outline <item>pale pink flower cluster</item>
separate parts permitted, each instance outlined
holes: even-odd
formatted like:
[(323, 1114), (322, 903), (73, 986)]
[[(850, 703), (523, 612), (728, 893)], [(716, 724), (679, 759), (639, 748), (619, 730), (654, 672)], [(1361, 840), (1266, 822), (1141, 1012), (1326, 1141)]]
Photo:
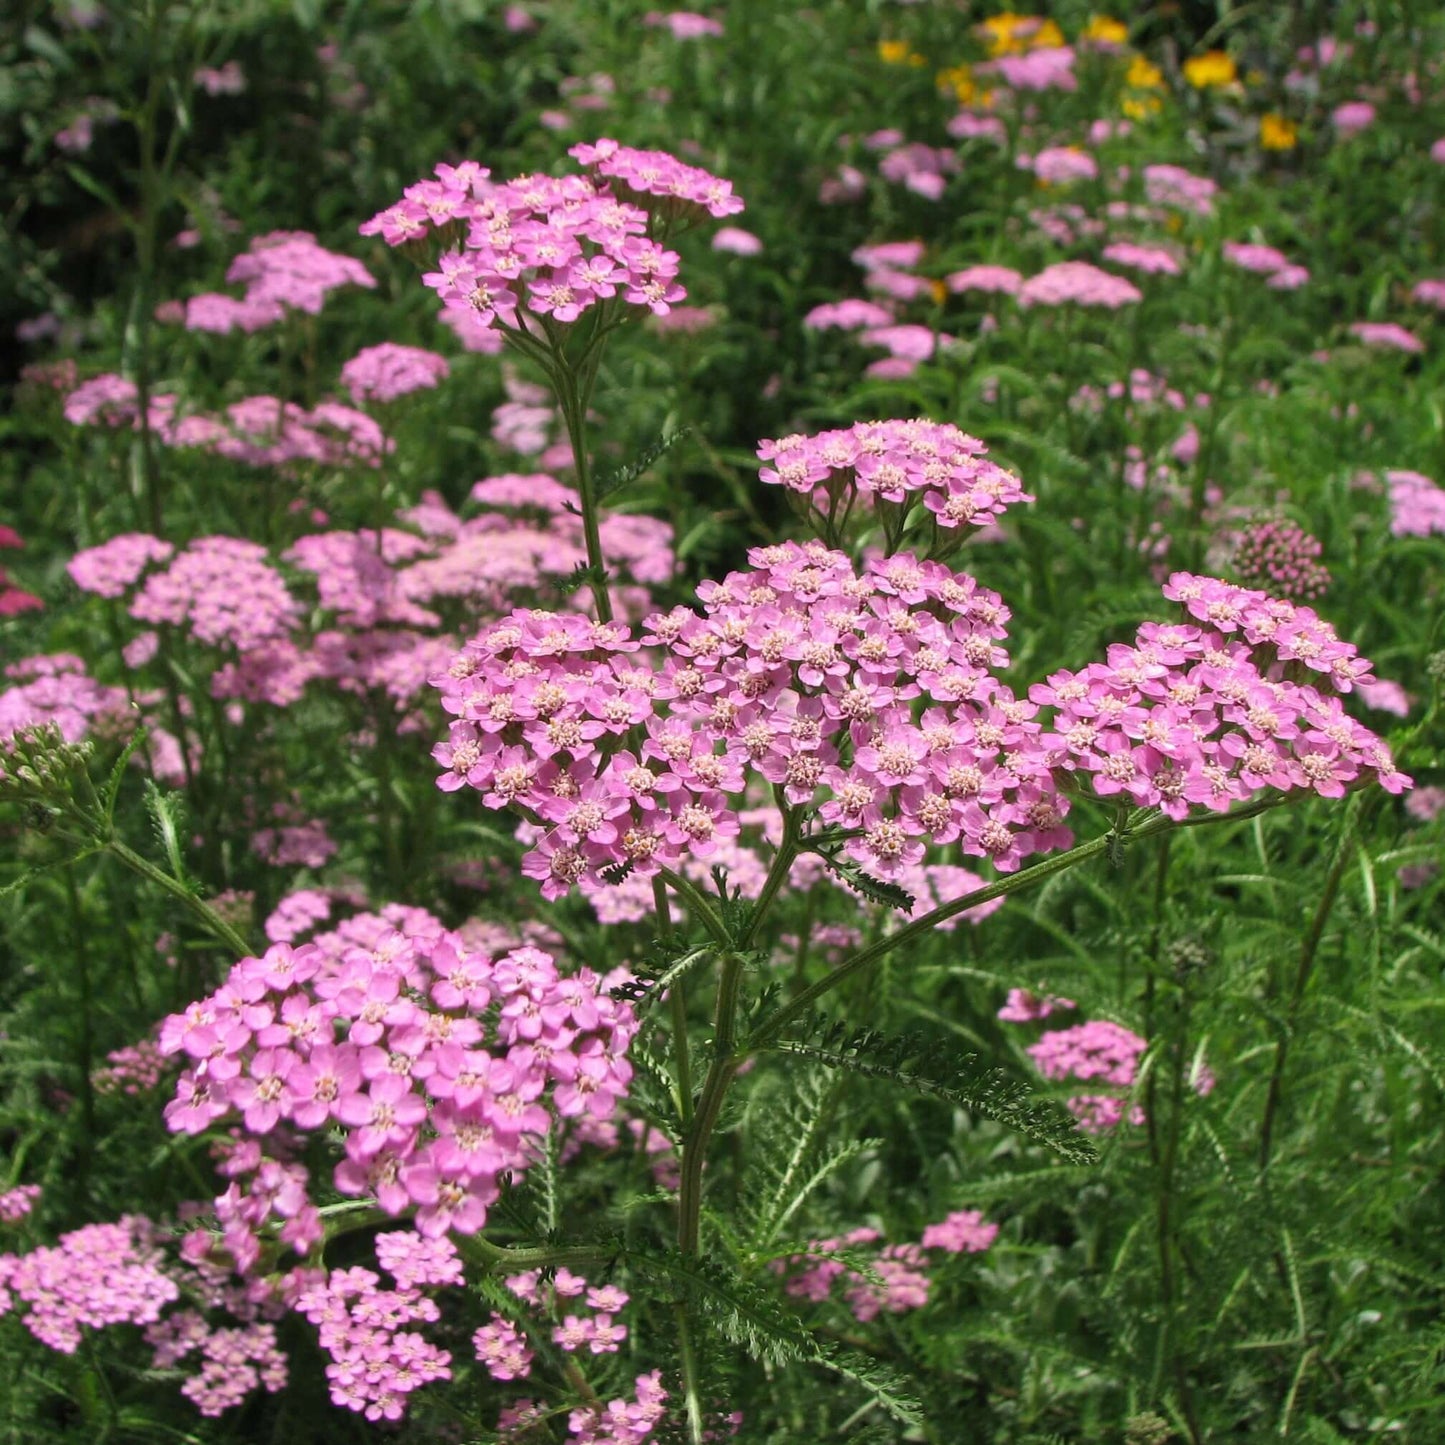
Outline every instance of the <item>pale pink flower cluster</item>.
[(166, 1063), (156, 1043), (149, 1039), (107, 1053), (105, 1065), (92, 1071), (91, 1082), (97, 1092), (107, 1094), (122, 1093), (131, 1097), (150, 1092), (159, 1086), (166, 1068)]
[(1004, 1006), (998, 1011), (997, 1016), (1000, 1020), (1019, 1023), (1033, 1022), (1047, 1017), (1057, 1010), (1073, 1009), (1076, 1005), (1074, 1001), (1066, 998), (1044, 994), (1021, 988), (1011, 988)]
[(1006, 55), (975, 67), (976, 73), (981, 75), (996, 74), (1013, 90), (1026, 92), (1041, 92), (1052, 90), (1072, 92), (1077, 89), (1078, 81), (1073, 69), (1076, 54), (1071, 47), (1037, 47), (1019, 55)]
[(919, 498), (941, 528), (992, 524), (1012, 504), (1032, 500), (1015, 477), (985, 457), (985, 444), (949, 424), (919, 419), (856, 423), (851, 427), (808, 436), (797, 434), (759, 444), (758, 457), (769, 464), (760, 471), (760, 480), (805, 495), (821, 517), (832, 521), (860, 501), (872, 505), (887, 503), (907, 509)]
[[(1370, 679), (1370, 665), (1310, 609), (1220, 581), (1176, 572), (1162, 590), (1202, 625), (1147, 623), (1139, 629), (1133, 645), (1111, 644), (1106, 662), (1091, 664), (1077, 674), (1062, 670), (1029, 690), (1033, 702), (1056, 709), (1043, 743), (1059, 769), (1087, 774), (1098, 797), (1118, 797), (1181, 819), (1197, 806), (1220, 812), (1266, 788), (1286, 791), (1309, 788), (1326, 797), (1342, 797), (1347, 788), (1374, 781), (1394, 793), (1411, 785), (1379, 738), (1347, 715), (1335, 694)], [(1296, 683), (1283, 675), (1289, 670), (1315, 674), (1315, 686)]]
[(149, 564), (167, 561), (175, 553), (172, 544), (145, 533), (118, 534), (107, 542), (75, 554), (67, 565), (67, 571), (80, 590), (109, 599), (119, 598), (136, 583)]
[(684, 11), (661, 12), (652, 10), (644, 15), (643, 24), (649, 28), (666, 28), (676, 40), (691, 40), (719, 36), (724, 33), (721, 22), (699, 13)]
[[(474, 788), (490, 807), (515, 806), (548, 828), (522, 862), (548, 898), (559, 898), (580, 881), (610, 883), (626, 872), (646, 878), (689, 857), (708, 858), (740, 831), (735, 799), (755, 775), (780, 788), (789, 806), (815, 808), (823, 823), (848, 830), (847, 852), (867, 869), (887, 877), (921, 860), (927, 843), (953, 843), (1009, 872), (1029, 853), (1068, 842), (1060, 799), (1033, 744), (1032, 705), (1018, 701), (989, 671), (1003, 663), (1004, 607), (970, 577), (903, 555), (854, 564), (819, 544), (787, 543), (749, 553), (755, 569), (700, 586), (701, 613), (681, 607), (647, 619), (638, 640), (624, 627), (565, 615), (520, 611), (478, 634), (438, 682), (444, 706), (459, 718), (435, 752), (444, 789)], [(634, 656), (641, 645), (656, 650), (652, 658)]]
[(319, 870), (337, 851), (337, 845), (330, 837), (324, 821), (310, 820), (298, 823), (288, 823), (262, 829), (252, 835), (251, 846), (253, 852), (271, 866), (287, 868), (300, 867)]
[[(615, 1003), (589, 969), (564, 979), (549, 954), (526, 946), (496, 958), (470, 950), (458, 935), (423, 925), (420, 932), (383, 932), (371, 947), (343, 947), (338, 959), (318, 945), (275, 944), (260, 958), (241, 959), (218, 992), (164, 1021), (160, 1049), (189, 1060), (165, 1115), (172, 1130), (195, 1134), (237, 1117), (250, 1141), (296, 1130), (341, 1135), (343, 1157), (334, 1170), (335, 1188), (348, 1196), (371, 1196), (386, 1214), (415, 1213), (417, 1228), (427, 1237), (480, 1230), (506, 1172), (518, 1178), (529, 1168), (537, 1141), (561, 1118), (610, 1118), (632, 1075), (625, 1053), (637, 1025), (628, 1005)], [(285, 1215), (304, 1234), (305, 1190)]]
[(1208, 178), (1198, 176), (1178, 166), (1163, 163), (1144, 166), (1143, 179), (1145, 195), (1150, 203), (1165, 206), (1203, 216), (1211, 215), (1213, 209), (1213, 199), (1218, 190), (1217, 184)]
[(1226, 241), (1221, 249), (1224, 259), (1239, 268), (1268, 278), (1266, 284), (1273, 289), (1286, 290), (1297, 289), (1309, 280), (1308, 268), (1291, 263), (1283, 253), (1272, 247), (1263, 244)]
[(1039, 181), (1052, 185), (1066, 185), (1074, 182), (1097, 179), (1099, 173), (1097, 161), (1086, 151), (1074, 146), (1056, 146), (1046, 148), (1033, 157), (1023, 153), (1016, 157), (1015, 165), (1021, 169), (1032, 170)]
[(219, 67), (201, 67), (194, 72), (193, 82), (211, 97), (243, 94), (246, 88), (246, 78), (240, 63), (232, 59)]
[(1342, 139), (1349, 139), (1361, 133), (1375, 123), (1376, 115), (1376, 107), (1367, 101), (1355, 101), (1345, 103), (1335, 108), (1331, 114), (1331, 121), (1338, 136)]
[(213, 536), (196, 539), (180, 552), (165, 570), (152, 572), (129, 606), (130, 615), (143, 622), (186, 628), (198, 641), (215, 646), (226, 645), (245, 651), (286, 634), (298, 623), (300, 610), (261, 545), (237, 537)]
[(377, 283), (361, 262), (322, 247), (312, 233), (279, 231), (253, 238), (247, 251), (233, 258), (225, 280), (246, 283), (245, 300), (253, 305), (271, 303), (312, 314), (319, 314), (330, 291), (350, 284), (373, 290)]
[(1024, 307), (1038, 305), (1054, 307), (1069, 304), (1104, 307), (1111, 310), (1142, 300), (1141, 292), (1130, 282), (1083, 261), (1062, 261), (1054, 264), (1024, 282), (1017, 293), (1018, 303)]
[(1008, 267), (988, 264), (978, 264), (950, 274), (945, 278), (948, 289), (956, 294), (971, 291), (1016, 295), (1024, 281), (1020, 273)]
[(124, 689), (102, 685), (87, 674), (83, 660), (72, 654), (37, 655), (6, 666), (4, 675), (18, 684), (0, 691), (0, 745), (10, 740), (19, 731), (49, 724), (58, 727), (65, 741), (73, 743), (84, 739), (97, 727), (115, 730), (123, 725), (129, 710), (129, 700)]
[(488, 170), (473, 162), (437, 167), (436, 178), (411, 186), (399, 202), (360, 227), (363, 235), (379, 234), (392, 246), (423, 239), (434, 229), (463, 236), (462, 248), (446, 250), (423, 280), (440, 295), (448, 309), (470, 313), (477, 324), (507, 333), (528, 330), (544, 319), (567, 325), (595, 306), (618, 298), (664, 316), (686, 293), (676, 279), (680, 258), (651, 237), (654, 217), (664, 225), (705, 216), (724, 217), (744, 208), (728, 182), (662, 152), (634, 150), (609, 139), (573, 147), (569, 153), (594, 172), (594, 177), (528, 175), (502, 185), (491, 183)]
[(1445, 491), (1430, 478), (1420, 473), (1405, 469), (1392, 469), (1385, 472), (1391, 511), (1390, 531), (1396, 536), (1423, 536), (1435, 533), (1445, 533)]
[(949, 1253), (977, 1253), (986, 1251), (996, 1240), (999, 1230), (999, 1225), (985, 1220), (978, 1210), (964, 1210), (951, 1213), (939, 1222), (925, 1227), (920, 1242), (925, 1249), (941, 1249)]
[(1445, 312), (1445, 279), (1426, 278), (1416, 283), (1411, 292), (1412, 299), (1420, 304), (1432, 306)]
[(1413, 333), (1397, 323), (1383, 322), (1357, 322), (1350, 325), (1350, 333), (1367, 346), (1397, 350), (1412, 354), (1424, 353), (1424, 343)]
[(0, 1224), (11, 1225), (17, 1224), (31, 1213), (42, 1192), (40, 1186), (31, 1184), (17, 1186), (0, 1193)]
[(313, 889), (301, 889), (284, 896), (264, 922), (263, 931), (270, 942), (292, 943), (303, 934), (310, 931), (331, 916), (333, 900), (329, 894)]
[(180, 318), (187, 330), (223, 335), (237, 330), (250, 334), (275, 324), (284, 319), (284, 309), (279, 302), (238, 298), (222, 293), (201, 293), (186, 300)]
[(885, 305), (860, 298), (849, 298), (836, 302), (824, 303), (810, 310), (803, 318), (803, 326), (816, 330), (833, 329), (854, 330), (887, 325), (893, 320), (893, 313)]
[(342, 367), (340, 381), (359, 405), (369, 402), (388, 403), (414, 391), (434, 388), (449, 375), (450, 367), (445, 357), (423, 349), (391, 343), (384, 343), (361, 350)]
[[(323, 402), (309, 410), (270, 396), (252, 396), (232, 404), (220, 415), (197, 413), (178, 415), (177, 397), (168, 394), (152, 396), (147, 420), (150, 433), (164, 445), (208, 451), (251, 466), (279, 466), (294, 462), (340, 467), (356, 461), (373, 467), (395, 446), (366, 413), (332, 402)], [(136, 387), (119, 376), (105, 375), (83, 383), (68, 396), (64, 413), (71, 424), (138, 427)]]
[(1101, 255), (1104, 260), (1147, 274), (1180, 275), (1182, 269), (1178, 258), (1172, 250), (1162, 246), (1143, 245), (1126, 241), (1117, 241), (1105, 247)]
[(959, 159), (953, 150), (928, 146), (919, 142), (906, 143), (902, 142), (889, 148), (879, 161), (879, 174), (886, 180), (899, 185), (928, 200), (940, 200), (946, 188), (948, 176), (960, 170)]
[(158, 1320), (165, 1307), (179, 1297), (179, 1288), (164, 1270), (150, 1221), (132, 1215), (112, 1224), (92, 1224), (62, 1236), (55, 1246), (36, 1249), (25, 1255), (0, 1254), (0, 1315), (11, 1312), (17, 1301), (28, 1307), (23, 1321), (32, 1335), (54, 1350), (72, 1355), (81, 1345), (83, 1327), (100, 1328), (117, 1324), (149, 1324)]

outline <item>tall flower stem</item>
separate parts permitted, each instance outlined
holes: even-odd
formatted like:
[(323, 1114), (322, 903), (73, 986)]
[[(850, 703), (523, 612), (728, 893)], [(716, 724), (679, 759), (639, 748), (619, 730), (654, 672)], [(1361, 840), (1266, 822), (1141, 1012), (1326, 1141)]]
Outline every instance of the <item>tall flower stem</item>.
[(1267, 1171), (1271, 1162), (1277, 1118), (1284, 1097), (1284, 1080), (1290, 1047), (1303, 997), (1313, 969), (1328, 920), (1333, 910), (1351, 854), (1351, 846), (1367, 806), (1357, 793), (1349, 799), (1342, 818), (1334, 856), (1309, 928), (1302, 940), (1275, 1054), (1261, 1125), (1258, 1163), (1262, 1173)]

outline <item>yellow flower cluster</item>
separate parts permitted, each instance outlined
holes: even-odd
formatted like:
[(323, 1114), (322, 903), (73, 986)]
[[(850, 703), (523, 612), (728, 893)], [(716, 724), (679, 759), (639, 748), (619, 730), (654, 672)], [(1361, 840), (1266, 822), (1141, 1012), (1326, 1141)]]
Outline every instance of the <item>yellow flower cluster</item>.
[(978, 28), (982, 34), (991, 58), (1024, 53), (1031, 49), (1063, 47), (1066, 43), (1062, 32), (1053, 20), (1010, 12), (1002, 12), (982, 20)]
[(1196, 89), (1221, 88), (1231, 85), (1237, 80), (1237, 70), (1234, 60), (1225, 52), (1215, 50), (1193, 57), (1185, 62), (1182, 68), (1185, 80)]
[(905, 40), (880, 40), (877, 47), (880, 58), (887, 64), (921, 67), (927, 63), (925, 58), (913, 50)]
[(1132, 58), (1124, 81), (1129, 92), (1120, 104), (1124, 114), (1133, 120), (1143, 120), (1159, 112), (1162, 107), (1162, 100), (1154, 92), (1163, 90), (1165, 84), (1162, 71), (1137, 52)]
[(1260, 146), (1267, 150), (1283, 151), (1295, 148), (1298, 140), (1298, 123), (1278, 113), (1267, 113), (1260, 118), (1259, 127)]
[(1127, 44), (1129, 36), (1129, 28), (1126, 23), (1108, 16), (1097, 15), (1092, 16), (1088, 24), (1079, 35), (1080, 41), (1122, 45)]

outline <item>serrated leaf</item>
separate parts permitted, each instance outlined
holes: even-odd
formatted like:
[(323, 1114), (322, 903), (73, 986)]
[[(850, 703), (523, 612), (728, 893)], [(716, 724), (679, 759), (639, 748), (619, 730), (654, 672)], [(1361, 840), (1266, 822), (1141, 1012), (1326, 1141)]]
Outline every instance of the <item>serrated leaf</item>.
[(641, 477), (664, 455), (690, 434), (693, 429), (689, 426), (684, 426), (673, 432), (661, 434), (629, 463), (604, 478), (599, 478), (594, 485), (594, 493), (598, 503), (612, 496)]

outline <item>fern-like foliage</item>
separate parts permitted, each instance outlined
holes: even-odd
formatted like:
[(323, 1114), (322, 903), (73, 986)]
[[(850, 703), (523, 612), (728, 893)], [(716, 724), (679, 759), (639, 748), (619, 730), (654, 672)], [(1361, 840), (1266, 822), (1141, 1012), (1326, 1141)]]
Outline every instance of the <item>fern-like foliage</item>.
[(622, 1257), (630, 1269), (670, 1283), (688, 1296), (699, 1318), (728, 1343), (744, 1349), (753, 1360), (776, 1367), (800, 1363), (815, 1364), (852, 1382), (877, 1406), (904, 1425), (922, 1424), (922, 1409), (914, 1393), (895, 1369), (863, 1354), (818, 1338), (775, 1292), (740, 1275), (732, 1265), (715, 1257), (694, 1255), (675, 1250), (652, 1252), (628, 1249)]
[(1000, 1069), (983, 1064), (975, 1054), (959, 1052), (950, 1041), (913, 1032), (892, 1035), (816, 1014), (803, 1029), (768, 1045), (768, 1050), (807, 1058), (824, 1066), (889, 1081), (913, 1091), (937, 1097), (997, 1121), (1072, 1162), (1090, 1162), (1097, 1156), (1092, 1144), (1079, 1132), (1075, 1120), (1056, 1106), (1039, 1100), (1027, 1086)]

